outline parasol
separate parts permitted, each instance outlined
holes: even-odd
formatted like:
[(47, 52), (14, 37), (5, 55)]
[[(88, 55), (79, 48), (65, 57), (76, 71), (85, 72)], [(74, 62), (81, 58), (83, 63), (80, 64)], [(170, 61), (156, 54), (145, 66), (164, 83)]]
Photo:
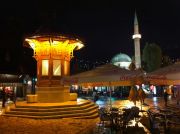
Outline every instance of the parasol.
[(140, 100), (139, 99), (138, 92), (137, 90), (133, 85), (130, 90), (129, 97), (128, 96), (129, 101), (132, 101), (136, 107), (136, 101)]
[(156, 70), (156, 71), (151, 72), (146, 75), (145, 80), (149, 82), (150, 84), (157, 85), (179, 85), (180, 83), (180, 62), (178, 62), (172, 65), (167, 66)]

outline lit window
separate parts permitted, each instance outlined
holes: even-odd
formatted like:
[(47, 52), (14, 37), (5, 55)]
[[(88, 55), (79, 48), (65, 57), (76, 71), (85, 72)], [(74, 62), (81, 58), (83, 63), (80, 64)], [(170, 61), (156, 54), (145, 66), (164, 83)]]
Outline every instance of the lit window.
[(47, 60), (42, 60), (42, 76), (47, 76), (48, 75), (49, 67), (49, 61)]
[(61, 74), (61, 64), (60, 60), (53, 60), (53, 75), (56, 76), (60, 76)]
[(64, 61), (64, 75), (68, 75), (68, 68), (69, 70), (68, 66), (68, 62), (66, 61)]

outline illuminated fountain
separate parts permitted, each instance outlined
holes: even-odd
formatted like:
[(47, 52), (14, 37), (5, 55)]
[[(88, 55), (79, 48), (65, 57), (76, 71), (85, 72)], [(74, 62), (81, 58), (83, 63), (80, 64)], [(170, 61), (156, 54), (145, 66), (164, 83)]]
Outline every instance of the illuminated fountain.
[(37, 75), (36, 94), (34, 95), (28, 95), (26, 99), (30, 102), (41, 102), (45, 103), (58, 102), (62, 102), (69, 101), (70, 99), (70, 91), (68, 86), (64, 86), (61, 82), (62, 77), (70, 75), (70, 61), (73, 56), (73, 51), (76, 50), (80, 49), (84, 46), (80, 40), (59, 35), (34, 35), (36, 36), (32, 36), (25, 38), (25, 41), (24, 46), (32, 48), (34, 51), (34, 58), (36, 59), (37, 63)]

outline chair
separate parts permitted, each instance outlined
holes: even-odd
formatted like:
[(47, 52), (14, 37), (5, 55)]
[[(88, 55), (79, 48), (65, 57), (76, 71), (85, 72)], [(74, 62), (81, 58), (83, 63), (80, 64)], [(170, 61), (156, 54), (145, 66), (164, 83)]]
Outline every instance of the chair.
[(104, 128), (106, 126), (106, 122), (110, 122), (111, 120), (110, 116), (105, 108), (100, 108), (98, 111), (100, 119), (100, 125), (101, 123)]
[(137, 126), (138, 124), (139, 118), (142, 116), (139, 116), (139, 108), (137, 107), (133, 107), (130, 109), (125, 109), (124, 113), (123, 114), (122, 121), (122, 125), (123, 127), (127, 127), (129, 123), (131, 120), (135, 120)]
[(100, 120), (100, 122), (98, 124), (98, 133), (100, 133), (104, 131), (105, 129), (105, 128), (109, 127), (111, 125), (108, 126), (108, 122), (110, 124), (111, 120), (110, 115), (108, 113), (106, 108), (103, 107), (99, 109), (98, 112)]
[(126, 109), (123, 114), (122, 121), (122, 125), (123, 127), (127, 127), (128, 124), (130, 120), (132, 120), (134, 116), (133, 115), (133, 111), (132, 113), (131, 109)]
[(152, 133), (159, 132), (159, 133), (163, 131), (162, 129), (161, 131), (161, 127), (165, 125), (163, 125), (164, 123), (164, 121), (161, 116), (159, 116), (155, 113), (156, 114), (152, 114), (154, 113), (148, 110), (147, 112), (149, 119), (150, 130)]
[(133, 113), (135, 122), (136, 122), (136, 125), (138, 125), (139, 120), (141, 116), (139, 115), (140, 111), (141, 110), (137, 107), (132, 107), (131, 109)]

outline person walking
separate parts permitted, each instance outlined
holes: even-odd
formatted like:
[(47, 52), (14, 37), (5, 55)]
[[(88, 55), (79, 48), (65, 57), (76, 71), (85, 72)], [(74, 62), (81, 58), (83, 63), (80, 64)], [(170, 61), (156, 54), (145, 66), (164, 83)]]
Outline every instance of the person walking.
[(164, 91), (164, 96), (165, 106), (167, 106), (168, 96), (167, 90)]
[(5, 88), (3, 86), (2, 95), (2, 107), (4, 108), (5, 107), (6, 99), (6, 95)]
[(14, 102), (15, 108), (16, 106), (16, 90), (14, 88), (12, 95), (12, 101)]
[(93, 99), (95, 103), (97, 100), (97, 93), (95, 89), (93, 89)]
[(179, 105), (180, 99), (180, 89), (179, 87), (176, 91), (176, 97), (177, 105)]

